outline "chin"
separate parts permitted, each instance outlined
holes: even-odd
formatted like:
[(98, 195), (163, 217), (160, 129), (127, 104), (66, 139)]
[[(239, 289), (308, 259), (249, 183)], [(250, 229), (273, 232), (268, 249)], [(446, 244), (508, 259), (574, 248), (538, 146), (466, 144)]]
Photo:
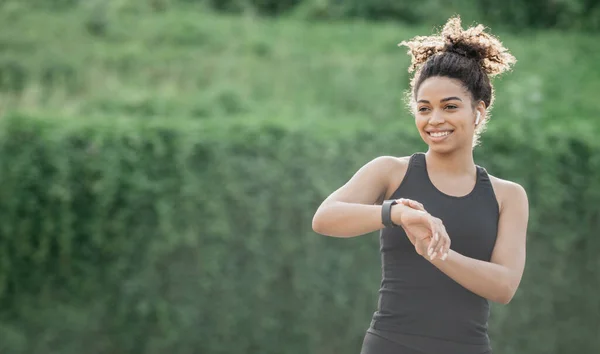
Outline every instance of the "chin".
[(428, 146), (429, 151), (430, 151), (441, 154), (447, 154), (457, 149), (455, 145), (448, 142), (441, 143), (439, 142), (435, 142), (430, 140), (428, 135), (425, 131), (422, 135), (422, 139), (424, 143)]
[(442, 155), (450, 154), (457, 150), (458, 149), (454, 146), (442, 146), (435, 144), (428, 144), (429, 151)]

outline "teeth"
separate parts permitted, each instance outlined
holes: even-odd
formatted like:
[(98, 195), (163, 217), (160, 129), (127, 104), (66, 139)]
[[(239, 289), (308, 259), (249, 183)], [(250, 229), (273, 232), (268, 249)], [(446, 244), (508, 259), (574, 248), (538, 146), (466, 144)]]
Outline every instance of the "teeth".
[(440, 137), (449, 135), (452, 132), (448, 131), (443, 131), (445, 132), (431, 132), (430, 135), (434, 137)]

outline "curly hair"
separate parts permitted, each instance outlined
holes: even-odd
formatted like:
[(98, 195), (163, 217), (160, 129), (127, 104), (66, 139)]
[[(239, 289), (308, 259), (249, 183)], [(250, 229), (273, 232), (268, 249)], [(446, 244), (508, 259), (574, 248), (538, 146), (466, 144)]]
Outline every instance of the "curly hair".
[(399, 45), (409, 47), (408, 53), (411, 57), (409, 72), (416, 71), (410, 83), (411, 89), (407, 96), (410, 100), (411, 105), (421, 84), (428, 78), (436, 76), (447, 77), (460, 80), (472, 96), (474, 106), (482, 100), (485, 104), (487, 113), (477, 128), (473, 144), (477, 145), (480, 135), (483, 131), (489, 118), (489, 112), (494, 102), (494, 89), (491, 83), (490, 78), (509, 70), (516, 60), (495, 36), (485, 32), (483, 24), (463, 30), (461, 26), (460, 16), (448, 19), (440, 34), (429, 36), (418, 36), (408, 41), (402, 41)]

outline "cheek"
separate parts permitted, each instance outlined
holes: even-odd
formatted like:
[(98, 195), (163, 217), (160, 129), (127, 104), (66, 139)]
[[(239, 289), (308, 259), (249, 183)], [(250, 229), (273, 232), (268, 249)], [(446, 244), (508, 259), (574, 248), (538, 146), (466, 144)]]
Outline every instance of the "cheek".
[(419, 115), (416, 115), (415, 118), (415, 124), (419, 130), (423, 129), (427, 124), (427, 118), (424, 117)]
[(467, 131), (471, 129), (471, 120), (469, 115), (467, 114), (460, 114), (462, 115), (457, 115), (453, 116), (448, 119), (448, 122), (454, 126), (461, 129), (462, 130), (467, 130)]

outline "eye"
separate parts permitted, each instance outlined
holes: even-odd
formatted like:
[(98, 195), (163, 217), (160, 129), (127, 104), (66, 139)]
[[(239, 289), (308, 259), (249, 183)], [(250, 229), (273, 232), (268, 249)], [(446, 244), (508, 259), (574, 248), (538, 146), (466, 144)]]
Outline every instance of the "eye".
[(419, 108), (418, 109), (419, 112), (424, 112), (428, 110), (428, 107), (421, 107)]
[(451, 109), (455, 109), (459, 108), (455, 105), (449, 104), (451, 105), (448, 105), (444, 108)]

